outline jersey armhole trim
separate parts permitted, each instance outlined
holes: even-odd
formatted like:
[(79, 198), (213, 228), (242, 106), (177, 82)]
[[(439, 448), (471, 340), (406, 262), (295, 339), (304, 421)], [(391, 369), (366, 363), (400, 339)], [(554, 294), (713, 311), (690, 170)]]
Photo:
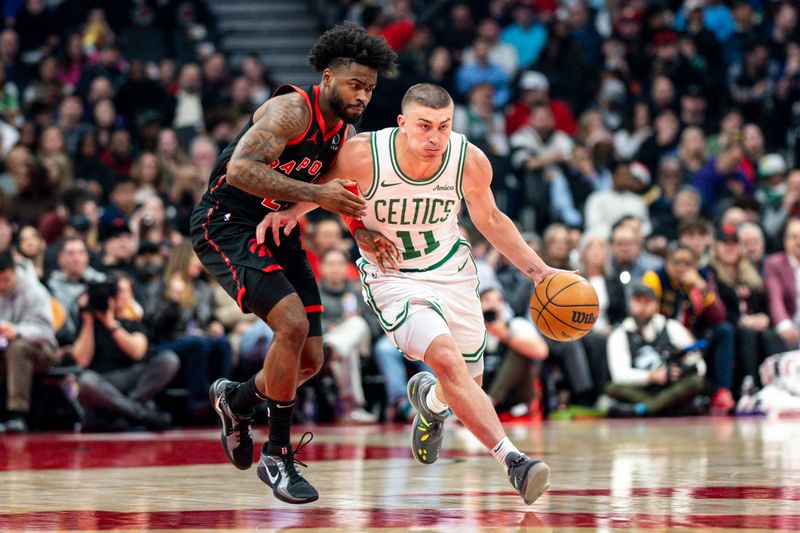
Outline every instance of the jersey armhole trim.
[(307, 92), (300, 88), (296, 86), (292, 85), (287, 85), (303, 96), (305, 100), (309, 114), (309, 118), (308, 123), (303, 133), (292, 139), (287, 141), (286, 145), (289, 146), (297, 144), (304, 139), (310, 129), (314, 119), (312, 106), (309, 98)]
[(465, 135), (460, 134), (461, 140), (461, 144), (459, 154), (459, 159), (456, 180), (456, 191), (459, 199), (464, 199), (463, 188), (463, 175), (466, 157), (466, 151), (468, 146), (468, 142)]
[(372, 156), (373, 170), (372, 182), (368, 190), (364, 196), (364, 198), (368, 200), (372, 198), (377, 191), (379, 180), (379, 166), (377, 144), (377, 132), (370, 132), (370, 147)]

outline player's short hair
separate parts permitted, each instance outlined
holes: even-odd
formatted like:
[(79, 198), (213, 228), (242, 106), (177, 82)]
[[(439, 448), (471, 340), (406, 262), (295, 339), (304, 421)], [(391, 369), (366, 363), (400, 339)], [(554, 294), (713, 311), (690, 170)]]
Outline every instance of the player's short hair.
[(325, 69), (356, 63), (375, 69), (384, 74), (393, 71), (395, 65), (396, 53), (387, 43), (384, 37), (369, 34), (365, 29), (351, 22), (346, 22), (331, 29), (324, 33), (310, 51), (308, 62), (317, 72), (321, 72)]
[(453, 100), (449, 93), (443, 88), (435, 84), (429, 83), (422, 83), (411, 86), (406, 92), (401, 103), (401, 110), (405, 110), (407, 106), (412, 103), (416, 103), (428, 108), (435, 109), (442, 109), (447, 107), (453, 105)]

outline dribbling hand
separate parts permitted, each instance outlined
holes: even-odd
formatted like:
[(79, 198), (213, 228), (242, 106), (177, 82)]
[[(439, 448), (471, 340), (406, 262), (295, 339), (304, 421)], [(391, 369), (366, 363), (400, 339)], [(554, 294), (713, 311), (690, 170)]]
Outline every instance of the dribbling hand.
[(537, 285), (543, 281), (546, 278), (552, 274), (562, 273), (579, 274), (579, 270), (569, 270), (559, 269), (544, 265), (544, 267), (536, 271), (529, 270), (527, 274)]

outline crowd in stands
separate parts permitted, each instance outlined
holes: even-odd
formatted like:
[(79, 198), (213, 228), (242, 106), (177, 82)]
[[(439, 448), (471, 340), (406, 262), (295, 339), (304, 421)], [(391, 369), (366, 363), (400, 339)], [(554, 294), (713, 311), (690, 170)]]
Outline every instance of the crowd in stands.
[[(739, 397), (753, 397), (763, 384), (759, 365), (770, 356), (798, 348), (800, 336), (800, 156), (800, 37), (797, 6), (791, 1), (749, 0), (594, 0), (386, 1), (322, 0), (323, 26), (347, 19), (385, 37), (399, 54), (397, 74), (381, 78), (359, 130), (393, 127), (402, 95), (411, 84), (428, 80), (449, 89), (456, 102), (453, 127), (489, 155), (494, 170), (493, 189), (500, 207), (518, 223), (528, 242), (551, 266), (581, 270), (599, 294), (600, 310), (594, 331), (579, 341), (561, 344), (542, 337), (527, 317), (532, 284), (463, 220), (463, 229), (477, 263), (488, 335), (484, 385), (497, 409), (510, 417), (584, 412), (617, 416), (732, 412)], [(4, 3), (0, 48), (0, 359), (5, 381), (3, 431), (43, 429), (31, 412), (40, 377), (59, 367), (74, 373), (76, 416), (85, 431), (209, 423), (208, 385), (217, 377), (247, 377), (260, 368), (273, 334), (265, 324), (246, 314), (206, 275), (187, 238), (190, 212), (206, 188), (216, 157), (278, 84), (258, 55), (232, 59), (220, 49), (215, 17), (204, 0), (18, 0)], [(322, 293), (326, 363), (322, 374), (301, 389), (296, 416), (311, 421), (369, 422), (406, 419), (410, 410), (405, 394), (407, 375), (417, 369), (390, 342), (362, 299), (353, 243), (339, 219), (315, 211), (304, 224), (304, 241)]]

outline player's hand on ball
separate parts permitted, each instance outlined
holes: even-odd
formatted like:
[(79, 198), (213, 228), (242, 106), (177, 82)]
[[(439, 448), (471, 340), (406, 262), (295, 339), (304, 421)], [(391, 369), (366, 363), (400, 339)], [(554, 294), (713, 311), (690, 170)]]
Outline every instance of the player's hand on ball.
[(284, 227), (284, 234), (288, 236), (297, 224), (298, 216), (290, 209), (288, 210), (268, 213), (258, 225), (256, 229), (256, 239), (259, 244), (263, 244), (265, 240), (267, 231), (271, 229), (274, 243), (280, 245), (280, 228)]
[(567, 270), (554, 268), (546, 265), (543, 268), (537, 271), (529, 271), (528, 274), (531, 279), (537, 284), (538, 284), (546, 278), (552, 274), (560, 273), (564, 273), (579, 274), (579, 270)]
[(378, 261), (378, 265), (381, 271), (385, 272), (387, 268), (397, 269), (400, 261), (401, 256), (395, 244), (380, 233), (380, 232), (368, 230), (365, 228), (358, 228), (355, 232), (354, 237), (358, 245), (361, 249), (374, 255)]
[(350, 180), (336, 179), (317, 187), (314, 202), (324, 209), (344, 215), (353, 218), (363, 218), (366, 214), (366, 201), (356, 194), (348, 190), (348, 185), (351, 189), (357, 184)]

